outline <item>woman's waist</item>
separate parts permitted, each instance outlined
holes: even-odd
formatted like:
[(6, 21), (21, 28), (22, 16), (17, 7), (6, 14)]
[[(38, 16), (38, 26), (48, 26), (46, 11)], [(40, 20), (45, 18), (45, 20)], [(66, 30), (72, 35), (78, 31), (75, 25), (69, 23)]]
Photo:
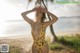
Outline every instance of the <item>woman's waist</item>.
[(45, 36), (45, 33), (43, 31), (39, 32), (37, 31), (38, 32), (33, 31), (35, 32), (32, 32), (32, 36)]
[(37, 43), (41, 43), (45, 42), (46, 44), (46, 41), (44, 40), (35, 40), (32, 42)]
[(37, 37), (33, 37), (34, 41), (44, 41), (45, 40), (45, 36), (35, 36)]
[(45, 39), (34, 39), (34, 41), (45, 41)]
[(47, 45), (47, 42), (44, 40), (40, 40), (42, 41), (34, 41), (33, 44), (35, 46), (40, 46), (41, 45), (42, 46)]

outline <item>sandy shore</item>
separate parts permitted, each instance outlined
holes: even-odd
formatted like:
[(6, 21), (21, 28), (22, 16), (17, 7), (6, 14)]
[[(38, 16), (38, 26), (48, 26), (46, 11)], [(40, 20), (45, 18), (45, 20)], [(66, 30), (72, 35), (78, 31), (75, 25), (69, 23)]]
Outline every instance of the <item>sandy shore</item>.
[[(9, 44), (10, 48), (10, 51), (14, 53), (15, 53), (14, 50), (18, 49), (20, 53), (33, 53), (31, 51), (32, 43), (33, 45), (33, 40), (31, 36), (30, 37), (26, 36), (10, 36), (8, 37), (0, 37), (0, 44)], [(79, 32), (73, 33), (75, 32), (71, 33), (70, 32), (68, 33), (69, 32), (65, 33), (63, 31), (63, 34), (61, 33), (63, 35), (67, 35), (80, 34)], [(60, 34), (60, 36), (61, 36), (61, 35)]]
[(32, 45), (33, 41), (31, 37), (16, 37), (18, 38), (14, 37), (3, 37), (5, 38), (0, 38), (0, 44), (9, 44), (11, 52), (14, 52), (14, 50), (19, 49), (20, 49), (20, 52), (22, 53), (26, 53), (31, 50)]

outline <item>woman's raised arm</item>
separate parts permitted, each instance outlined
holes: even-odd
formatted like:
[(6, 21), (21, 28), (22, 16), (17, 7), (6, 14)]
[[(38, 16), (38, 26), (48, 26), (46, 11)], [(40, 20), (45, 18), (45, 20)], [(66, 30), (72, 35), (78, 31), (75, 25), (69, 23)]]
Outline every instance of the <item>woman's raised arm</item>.
[(36, 9), (34, 7), (32, 10), (26, 11), (22, 13), (21, 14), (21, 15), (25, 21), (26, 21), (32, 26), (34, 23), (35, 22), (26, 16), (26, 15), (32, 12), (36, 11)]
[(53, 24), (54, 23), (59, 19), (53, 14), (45, 9), (43, 11), (48, 14), (51, 18), (53, 20), (47, 21), (44, 23), (46, 27)]

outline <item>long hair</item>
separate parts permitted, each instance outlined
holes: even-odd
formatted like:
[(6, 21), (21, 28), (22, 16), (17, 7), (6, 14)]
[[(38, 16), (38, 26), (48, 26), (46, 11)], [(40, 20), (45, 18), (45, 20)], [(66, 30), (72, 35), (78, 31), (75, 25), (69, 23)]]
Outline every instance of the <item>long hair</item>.
[(46, 14), (44, 12), (42, 13), (41, 22), (43, 23), (46, 18)]
[[(43, 11), (42, 13), (41, 20), (42, 24), (44, 22), (46, 18), (46, 15)], [(36, 13), (36, 17), (38, 12), (38, 10)]]

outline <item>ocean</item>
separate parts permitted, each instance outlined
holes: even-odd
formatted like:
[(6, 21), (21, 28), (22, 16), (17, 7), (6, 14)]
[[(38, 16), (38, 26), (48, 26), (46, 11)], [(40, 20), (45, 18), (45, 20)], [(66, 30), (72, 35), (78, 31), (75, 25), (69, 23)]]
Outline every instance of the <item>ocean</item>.
[[(26, 21), (22, 20), (6, 20), (6, 27), (4, 32), (3, 30), (3, 34), (2, 32), (3, 36), (20, 36), (25, 35), (30, 36), (31, 34), (31, 27), (30, 26)], [(80, 16), (76, 16), (68, 17), (62, 16), (64, 17), (59, 17), (58, 21), (57, 22), (53, 24), (54, 30), (56, 33), (59, 32), (73, 32), (77, 31), (80, 32)], [(48, 26), (46, 33), (47, 31), (48, 36), (50, 31), (49, 28)], [(2, 36), (1, 35), (1, 37), (2, 37)]]

